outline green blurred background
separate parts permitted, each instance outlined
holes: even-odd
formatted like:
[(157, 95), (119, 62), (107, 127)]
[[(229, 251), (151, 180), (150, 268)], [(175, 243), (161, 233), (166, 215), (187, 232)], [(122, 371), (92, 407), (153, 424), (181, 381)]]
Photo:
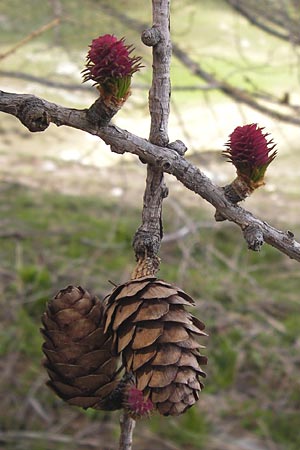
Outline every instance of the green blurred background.
[[(115, 283), (127, 280), (135, 264), (130, 242), (140, 221), (146, 167), (132, 156), (111, 154), (109, 148), (95, 138), (77, 130), (51, 126), (44, 133), (31, 134), (13, 117), (1, 113), (0, 126), (0, 416), (0, 448), (13, 450), (73, 450), (90, 449), (109, 450), (117, 448), (119, 414), (80, 410), (66, 405), (45, 387), (46, 375), (41, 365), (40, 317), (49, 298), (68, 284), (81, 285), (102, 297), (110, 291), (109, 279)], [(193, 313), (206, 323), (209, 336), (205, 353), (209, 359), (205, 389), (197, 405), (179, 418), (153, 417), (138, 423), (134, 435), (134, 449), (179, 450), (300, 450), (300, 385), (298, 372), (300, 364), (299, 265), (266, 244), (259, 254), (249, 252), (237, 227), (232, 224), (214, 222), (214, 209), (167, 175), (170, 194), (164, 205), (165, 240), (162, 245), (160, 277), (179, 285), (196, 299)], [(96, 91), (90, 86), (82, 90), (81, 75), (89, 42), (101, 34), (112, 33), (135, 45), (137, 55), (143, 55), (145, 68), (134, 76), (132, 95), (113, 122), (146, 138), (149, 131), (147, 100), (151, 76), (151, 51), (142, 45), (138, 29), (107, 13), (107, 5), (133, 19), (151, 24), (151, 2), (147, 0), (69, 0), (29, 1), (13, 0), (0, 4), (0, 54), (7, 52), (30, 33), (59, 16), (64, 17), (59, 25), (32, 39), (1, 60), (0, 75), (1, 90), (34, 94), (69, 107), (87, 108), (96, 99)], [(189, 148), (187, 157), (221, 186), (233, 180), (234, 170), (221, 156), (222, 147), (235, 126), (254, 122), (266, 127), (278, 145), (278, 156), (268, 170), (266, 186), (254, 193), (244, 206), (274, 226), (300, 234), (299, 205), (299, 127), (282, 123), (227, 98), (216, 89), (192, 89), (205, 84), (173, 57), (170, 140), (182, 139)], [(296, 103), (300, 99), (298, 47), (269, 35), (250, 24), (221, 0), (172, 0), (172, 39), (196, 61), (219, 78), (250, 91), (271, 92), (280, 97), (289, 92)]]

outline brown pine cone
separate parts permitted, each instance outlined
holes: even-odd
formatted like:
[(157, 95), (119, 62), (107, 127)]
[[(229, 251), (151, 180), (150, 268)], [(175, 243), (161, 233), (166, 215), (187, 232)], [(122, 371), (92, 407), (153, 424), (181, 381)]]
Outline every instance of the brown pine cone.
[(146, 276), (128, 282), (115, 288), (113, 292), (105, 300), (107, 306), (105, 330), (113, 334), (113, 343), (116, 354), (122, 354), (123, 363), (127, 373), (133, 373), (137, 389), (143, 392), (144, 400), (150, 399), (155, 409), (164, 415), (179, 415), (194, 404), (198, 400), (203, 384), (199, 381), (199, 377), (206, 377), (200, 366), (207, 363), (207, 358), (199, 354), (200, 345), (194, 337), (206, 335), (203, 331), (205, 325), (185, 310), (185, 306), (190, 306), (194, 304), (193, 300), (182, 290), (152, 276)]
[(112, 339), (110, 335), (104, 334), (104, 305), (97, 297), (92, 296), (81, 287), (68, 286), (67, 288), (60, 291), (48, 304), (46, 311), (41, 318), (44, 327), (41, 331), (45, 339), (43, 346), (43, 351), (46, 357), (44, 363), (50, 378), (47, 384), (55, 391), (57, 395), (70, 404), (86, 408), (91, 407), (97, 409), (115, 409), (115, 407), (106, 405), (106, 400), (118, 385), (118, 357), (112, 355), (111, 349)]

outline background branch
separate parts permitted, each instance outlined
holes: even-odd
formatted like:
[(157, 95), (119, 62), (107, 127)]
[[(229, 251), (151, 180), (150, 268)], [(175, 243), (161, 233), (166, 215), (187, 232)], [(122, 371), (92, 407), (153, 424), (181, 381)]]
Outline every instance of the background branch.
[(293, 15), (297, 17), (295, 13), (298, 11), (299, 6), (295, 3), (294, 7), (284, 2), (268, 2), (252, 1), (252, 2), (240, 0), (225, 0), (231, 7), (244, 17), (252, 24), (266, 32), (282, 40), (289, 41), (294, 45), (300, 45), (299, 22)]
[(26, 44), (30, 41), (35, 38), (52, 28), (58, 25), (62, 18), (58, 17), (55, 19), (32, 32), (8, 50), (0, 55), (0, 60), (1, 60), (16, 52), (19, 48)]
[[(94, 92), (94, 88), (91, 86), (75, 83), (66, 83), (43, 78), (30, 74), (24, 72), (16, 71), (0, 70), (0, 77), (5, 77), (10, 78), (19, 79), (32, 82), (52, 88), (61, 89), (69, 91), (87, 91)], [(200, 85), (190, 85), (172, 86), (172, 91), (206, 91), (213, 90), (218, 88), (218, 84), (208, 84), (204, 85), (198, 84)], [(149, 84), (137, 83), (133, 81), (132, 86), (134, 90), (149, 90)]]

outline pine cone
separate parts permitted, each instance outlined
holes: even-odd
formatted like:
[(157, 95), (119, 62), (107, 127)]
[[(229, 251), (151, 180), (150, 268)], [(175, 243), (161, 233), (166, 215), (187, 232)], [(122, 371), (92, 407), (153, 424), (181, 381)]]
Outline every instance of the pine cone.
[(194, 335), (207, 335), (203, 331), (205, 325), (185, 310), (185, 306), (191, 306), (195, 302), (182, 290), (152, 276), (146, 276), (128, 282), (115, 288), (111, 295), (105, 299), (107, 305), (105, 331), (113, 334), (113, 343), (116, 355), (121, 353), (126, 372), (133, 373), (137, 389), (142, 391), (145, 399), (150, 399), (156, 409), (163, 415), (179, 415), (196, 402), (203, 385), (199, 380), (199, 376), (206, 377), (199, 364), (207, 364), (207, 358), (199, 353), (200, 346), (196, 340)]
[(111, 350), (112, 339), (110, 335), (104, 334), (103, 324), (104, 318), (104, 304), (96, 297), (92, 296), (81, 287), (69, 286), (61, 291), (49, 302), (46, 312), (41, 316), (44, 327), (41, 331), (45, 339), (43, 346), (43, 351), (46, 357), (44, 363), (50, 378), (47, 384), (55, 391), (57, 395), (70, 404), (86, 408), (91, 407), (97, 409), (116, 409), (106, 405), (106, 400), (118, 385), (117, 373), (118, 357), (112, 355)]

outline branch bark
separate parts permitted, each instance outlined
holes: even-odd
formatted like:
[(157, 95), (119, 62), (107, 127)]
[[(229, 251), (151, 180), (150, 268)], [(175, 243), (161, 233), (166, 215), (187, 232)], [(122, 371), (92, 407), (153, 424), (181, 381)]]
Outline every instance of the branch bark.
[(121, 431), (119, 443), (119, 450), (131, 450), (132, 448), (133, 433), (135, 426), (135, 420), (130, 417), (127, 412), (124, 411), (120, 419), (120, 423)]
[[(258, 237), (260, 242), (262, 236), (264, 241), (290, 257), (300, 262), (300, 244), (295, 240), (293, 235), (290, 231), (284, 232), (273, 227), (264, 221), (255, 217), (248, 211), (239, 206), (233, 204), (226, 198), (222, 189), (217, 186), (196, 167), (185, 159), (175, 145), (170, 144), (166, 147), (161, 147), (116, 126), (111, 125), (101, 128), (90, 122), (87, 113), (88, 109), (80, 110), (63, 107), (31, 95), (24, 95), (0, 91), (0, 110), (16, 117), (31, 131), (44, 131), (51, 122), (59, 126), (63, 125), (79, 129), (99, 137), (117, 153), (123, 153), (128, 152), (136, 155), (146, 162), (158, 167), (163, 171), (173, 175), (186, 187), (200, 196), (214, 206), (226, 219), (237, 224), (243, 232), (251, 225), (261, 232)], [(251, 233), (251, 247), (255, 247), (253, 240)]]
[[(143, 43), (153, 47), (153, 63), (152, 84), (149, 94), (149, 108), (151, 119), (149, 142), (163, 147), (168, 144), (168, 123), (170, 106), (169, 102), (171, 93), (170, 82), (170, 70), (171, 46), (169, 29), (170, 13), (170, 5), (169, 0), (152, 0), (153, 26), (145, 38), (145, 32), (142, 36)], [(135, 234), (133, 244), (136, 258), (138, 262), (137, 267), (133, 274), (133, 279), (141, 275), (146, 275), (145, 271), (155, 274), (159, 267), (158, 253), (163, 235), (162, 216), (162, 203), (168, 192), (164, 180), (164, 172), (160, 167), (148, 162), (147, 167), (147, 174), (142, 215), (142, 223)], [(135, 423), (133, 419), (124, 411), (123, 418), (121, 422), (121, 431), (120, 450), (131, 450), (133, 428)], [(142, 273), (137, 273), (142, 267)]]
[[(170, 16), (170, 9), (169, 0), (152, 0), (153, 22), (152, 28), (143, 32), (142, 39), (145, 45), (152, 46), (153, 50), (153, 64), (152, 85), (149, 94), (149, 107), (151, 119), (151, 123), (149, 141), (154, 144), (164, 147), (168, 144), (168, 123), (170, 107), (170, 97), (171, 93), (170, 80), (170, 71), (171, 49), (169, 26)], [(163, 199), (168, 195), (168, 191), (164, 181), (164, 177), (163, 170), (156, 165), (147, 163), (147, 175), (142, 216), (142, 223), (136, 233), (133, 241), (133, 245), (137, 261), (144, 260), (147, 256), (150, 264), (149, 268), (155, 273), (158, 269), (159, 265), (158, 253), (163, 235), (162, 216), (162, 207)]]

